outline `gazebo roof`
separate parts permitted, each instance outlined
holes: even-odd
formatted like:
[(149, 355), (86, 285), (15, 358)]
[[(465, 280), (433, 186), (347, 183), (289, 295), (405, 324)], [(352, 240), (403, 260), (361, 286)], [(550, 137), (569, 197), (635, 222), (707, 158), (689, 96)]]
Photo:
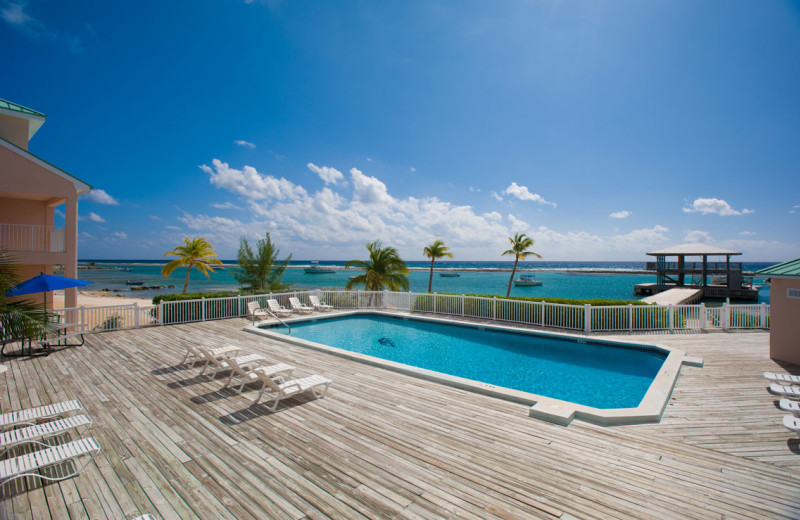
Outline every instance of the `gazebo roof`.
[(704, 244), (685, 244), (683, 245), (673, 246), (662, 250), (651, 252), (645, 253), (651, 256), (729, 256), (740, 255), (743, 253)]

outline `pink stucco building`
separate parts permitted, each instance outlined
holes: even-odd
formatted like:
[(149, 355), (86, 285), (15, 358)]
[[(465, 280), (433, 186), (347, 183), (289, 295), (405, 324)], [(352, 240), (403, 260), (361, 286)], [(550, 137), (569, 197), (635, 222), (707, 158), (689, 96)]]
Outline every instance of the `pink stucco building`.
[[(0, 99), (0, 246), (20, 267), (20, 274), (22, 281), (42, 273), (52, 274), (54, 264), (64, 265), (64, 276), (77, 278), (77, 252), (78, 196), (91, 190), (91, 186), (29, 152), (29, 142), (45, 121), (46, 115), (5, 100)], [(77, 307), (77, 293), (75, 288), (66, 290), (65, 301), (66, 307)], [(55, 211), (58, 207), (65, 216), (64, 228), (55, 226)], [(30, 296), (33, 299), (53, 298), (51, 293)]]

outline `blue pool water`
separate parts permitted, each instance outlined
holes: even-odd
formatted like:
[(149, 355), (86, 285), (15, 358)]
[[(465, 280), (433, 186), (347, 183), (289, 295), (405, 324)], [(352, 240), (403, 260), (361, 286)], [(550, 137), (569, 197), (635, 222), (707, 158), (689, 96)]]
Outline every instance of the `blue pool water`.
[[(590, 341), (583, 343), (553, 336), (520, 334), (416, 320), (373, 315), (359, 315), (292, 324), (290, 336), (442, 373), (603, 409), (637, 407), (667, 357), (664, 352), (614, 346)], [(287, 333), (286, 328), (276, 328), (275, 332)]]

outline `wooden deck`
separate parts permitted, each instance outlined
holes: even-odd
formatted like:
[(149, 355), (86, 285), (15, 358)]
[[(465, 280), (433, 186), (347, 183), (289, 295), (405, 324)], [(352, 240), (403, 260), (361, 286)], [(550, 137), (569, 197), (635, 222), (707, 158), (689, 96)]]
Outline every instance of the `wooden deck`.
[[(2, 489), (1, 518), (131, 518), (146, 512), (165, 519), (217, 518), (296, 519), (343, 518), (475, 519), (800, 518), (800, 451), (797, 440), (781, 426), (781, 415), (760, 372), (782, 368), (768, 359), (767, 333), (657, 334), (634, 338), (676, 346), (705, 359), (705, 368), (684, 367), (661, 424), (606, 428), (576, 421), (567, 428), (529, 418), (525, 407), (297, 347), (279, 344), (243, 331), (244, 319), (88, 335), (86, 346), (60, 350), (47, 357), (5, 360), (11, 369), (0, 377), (2, 411), (79, 398), (95, 422), (88, 433), (98, 439), (103, 451), (82, 474), (69, 480), (25, 490)], [(275, 414), (251, 405), (250, 398), (221, 390), (222, 381), (197, 376), (200, 370), (178, 365), (187, 341), (218, 346), (231, 343), (295, 365), (302, 374), (320, 373), (335, 381), (324, 400), (297, 398), (284, 402)]]

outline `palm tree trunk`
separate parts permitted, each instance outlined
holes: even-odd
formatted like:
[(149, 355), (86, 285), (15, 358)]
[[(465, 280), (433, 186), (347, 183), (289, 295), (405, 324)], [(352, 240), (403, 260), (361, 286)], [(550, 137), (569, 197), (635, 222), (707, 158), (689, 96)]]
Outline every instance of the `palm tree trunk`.
[(190, 264), (187, 268), (187, 273), (183, 290), (183, 294), (187, 294), (189, 280), (190, 272), (192, 267)]
[(510, 278), (509, 279), (506, 297), (509, 297), (513, 279), (515, 274), (519, 257), (520, 256), (515, 256), (515, 261)]
[(430, 271), (429, 282), (428, 293), (431, 293), (432, 289), (432, 283), (433, 271), (434, 263), (435, 259), (433, 257), (431, 261)]

